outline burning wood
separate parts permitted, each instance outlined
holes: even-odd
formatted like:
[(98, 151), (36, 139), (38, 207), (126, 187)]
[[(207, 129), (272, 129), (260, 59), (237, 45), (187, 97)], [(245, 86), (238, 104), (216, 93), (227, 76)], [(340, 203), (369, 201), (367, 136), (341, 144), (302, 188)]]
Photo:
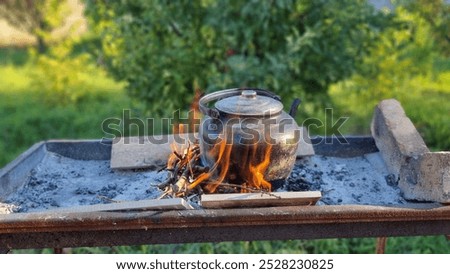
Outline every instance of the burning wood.
[(189, 143), (187, 148), (182, 148), (181, 153), (176, 144), (172, 144), (172, 153), (169, 157), (166, 168), (169, 175), (167, 180), (158, 186), (161, 189), (165, 191), (161, 198), (166, 196), (179, 197), (183, 197), (187, 195), (189, 191), (189, 186), (192, 181), (201, 174), (206, 173), (208, 169), (199, 165), (200, 151), (198, 144), (193, 144)]
[[(249, 153), (249, 157), (246, 162), (242, 164), (242, 169), (246, 170), (242, 185), (229, 183), (227, 179), (227, 175), (230, 159), (231, 144), (226, 144), (225, 139), (214, 146), (214, 151), (217, 155), (218, 161), (210, 168), (201, 165), (200, 158), (201, 154), (199, 145), (188, 143), (186, 147), (178, 148), (174, 143), (172, 146), (173, 151), (168, 160), (166, 169), (169, 173), (168, 179), (158, 187), (165, 191), (161, 198), (168, 197), (177, 198), (182, 197), (188, 200), (196, 200), (201, 195), (201, 205), (207, 208), (226, 208), (247, 206), (248, 207), (268, 206), (307, 205), (314, 205), (321, 196), (320, 191), (298, 192), (271, 193), (271, 183), (264, 179), (264, 174), (269, 164), (270, 160), (271, 146), (267, 146), (264, 151), (259, 149), (256, 145), (250, 147)], [(223, 193), (221, 194), (212, 194), (202, 195), (204, 193)], [(258, 163), (257, 162), (262, 156), (262, 161)]]
[[(255, 164), (253, 160), (241, 167), (246, 170), (247, 175), (242, 184), (235, 184), (226, 182), (226, 177), (228, 170), (230, 160), (231, 144), (227, 144), (225, 138), (222, 141), (215, 145), (214, 151), (217, 155), (217, 161), (211, 168), (202, 165), (200, 158), (201, 154), (199, 144), (197, 143), (189, 143), (185, 146), (179, 148), (176, 144), (172, 144), (172, 152), (167, 161), (167, 165), (164, 169), (168, 171), (168, 177), (166, 181), (157, 186), (165, 192), (160, 198), (169, 197), (187, 197), (190, 195), (200, 195), (205, 192), (208, 193), (232, 193), (241, 192), (245, 193), (254, 192), (266, 193), (270, 195), (271, 184), (264, 179), (264, 173), (270, 161), (270, 155), (271, 147), (269, 146), (264, 153), (262, 162)], [(252, 154), (256, 154), (258, 150), (256, 147), (252, 150)], [(254, 159), (259, 158), (253, 155)]]

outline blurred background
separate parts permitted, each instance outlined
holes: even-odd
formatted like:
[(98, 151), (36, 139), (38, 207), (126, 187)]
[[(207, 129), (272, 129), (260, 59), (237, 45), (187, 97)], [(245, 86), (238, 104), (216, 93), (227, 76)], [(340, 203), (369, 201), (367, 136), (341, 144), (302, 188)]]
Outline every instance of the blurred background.
[[(323, 0), (235, 1), (207, 0), (190, 1), (98, 0), (0, 0), (0, 168), (8, 163), (33, 144), (41, 140), (61, 138), (104, 138), (101, 126), (103, 120), (110, 117), (121, 117), (123, 109), (130, 109), (134, 117), (171, 117), (175, 109), (188, 110), (196, 92), (208, 92), (231, 87), (257, 87), (271, 90), (282, 96), (286, 107), (296, 96), (303, 100), (297, 119), (300, 125), (308, 118), (325, 119), (325, 108), (333, 108), (335, 117), (348, 116), (348, 120), (339, 130), (345, 134), (370, 134), (369, 128), (373, 107), (384, 98), (397, 98), (431, 150), (450, 150), (450, 3), (443, 0), (352, 0), (330, 1)], [(73, 253), (357, 253), (374, 253), (376, 239), (329, 239), (309, 241), (274, 241), (163, 245), (102, 248), (74, 248)], [(443, 236), (429, 237), (388, 238), (386, 253), (450, 253), (450, 242)], [(311, 128), (311, 135), (336, 133), (330, 124)], [(139, 134), (167, 133), (170, 129), (156, 125), (156, 129)], [(53, 252), (46, 250), (17, 250), (13, 252)], [(125, 134), (137, 134), (126, 130)]]

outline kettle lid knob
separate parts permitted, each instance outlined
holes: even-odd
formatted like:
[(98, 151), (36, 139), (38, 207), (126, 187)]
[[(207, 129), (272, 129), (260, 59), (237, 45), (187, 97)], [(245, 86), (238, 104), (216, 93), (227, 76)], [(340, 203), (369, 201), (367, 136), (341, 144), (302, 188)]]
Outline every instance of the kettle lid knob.
[(243, 92), (242, 90), (241, 96), (247, 98), (251, 99), (256, 98), (257, 94), (256, 91), (252, 90), (244, 90)]

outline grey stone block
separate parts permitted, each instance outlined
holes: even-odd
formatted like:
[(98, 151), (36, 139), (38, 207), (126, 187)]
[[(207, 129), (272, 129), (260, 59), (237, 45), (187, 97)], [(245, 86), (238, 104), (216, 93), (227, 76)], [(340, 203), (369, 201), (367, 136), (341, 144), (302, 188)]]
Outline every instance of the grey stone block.
[(388, 99), (380, 102), (375, 109), (371, 125), (371, 132), (377, 146), (381, 153), (390, 173), (394, 174), (398, 178), (401, 167), (407, 163), (411, 158), (415, 158), (429, 151), (421, 136), (411, 121), (406, 115), (403, 109), (398, 101), (394, 99)]
[(401, 189), (405, 198), (423, 201), (431, 201), (445, 203), (450, 203), (450, 152), (432, 152), (430, 153), (426, 153), (415, 158), (410, 158), (401, 168), (399, 186)]

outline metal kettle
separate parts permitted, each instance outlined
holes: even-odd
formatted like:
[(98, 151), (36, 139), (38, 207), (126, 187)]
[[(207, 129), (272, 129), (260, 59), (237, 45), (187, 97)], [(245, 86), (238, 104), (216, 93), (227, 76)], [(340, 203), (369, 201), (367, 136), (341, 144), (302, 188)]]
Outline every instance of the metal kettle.
[[(204, 114), (199, 131), (200, 147), (203, 164), (209, 167), (211, 171), (215, 173), (215, 180), (207, 190), (213, 192), (222, 183), (238, 186), (236, 191), (247, 192), (254, 189), (258, 189), (270, 191), (280, 186), (290, 174), (295, 163), (298, 143), (300, 136), (300, 130), (294, 119), (285, 112), (279, 96), (269, 91), (253, 88), (237, 88), (214, 92), (203, 96), (199, 101), (199, 109)], [(209, 106), (214, 102), (214, 106)]]

